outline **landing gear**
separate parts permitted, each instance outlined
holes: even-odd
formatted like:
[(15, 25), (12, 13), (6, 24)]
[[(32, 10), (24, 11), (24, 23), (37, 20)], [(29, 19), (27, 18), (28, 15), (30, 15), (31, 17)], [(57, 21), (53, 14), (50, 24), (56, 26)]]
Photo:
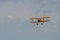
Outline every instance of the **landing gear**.
[(43, 25), (43, 23), (40, 24)]
[(35, 24), (38, 25), (38, 24), (39, 23)]

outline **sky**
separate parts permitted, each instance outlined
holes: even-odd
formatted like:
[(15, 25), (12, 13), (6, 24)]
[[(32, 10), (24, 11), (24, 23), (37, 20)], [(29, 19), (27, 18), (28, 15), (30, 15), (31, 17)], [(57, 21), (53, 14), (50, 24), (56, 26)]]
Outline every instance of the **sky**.
[[(0, 0), (0, 40), (60, 40), (60, 17), (59, 19), (60, 15), (60, 0)], [(34, 17), (41, 17), (42, 16), (50, 16), (51, 17), (50, 20), (52, 21), (45, 23), (43, 24), (45, 25), (41, 25), (39, 24), (38, 28), (37, 25), (33, 24), (31, 24), (29, 18)]]

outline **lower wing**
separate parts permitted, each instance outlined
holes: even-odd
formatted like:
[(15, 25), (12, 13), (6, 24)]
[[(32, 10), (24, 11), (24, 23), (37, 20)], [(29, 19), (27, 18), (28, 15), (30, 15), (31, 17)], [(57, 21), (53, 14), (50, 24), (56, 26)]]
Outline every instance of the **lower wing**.
[(43, 21), (39, 21), (42, 22), (48, 22), (52, 20), (41, 20)]
[(37, 23), (37, 21), (31, 21), (33, 22), (29, 22), (32, 23)]

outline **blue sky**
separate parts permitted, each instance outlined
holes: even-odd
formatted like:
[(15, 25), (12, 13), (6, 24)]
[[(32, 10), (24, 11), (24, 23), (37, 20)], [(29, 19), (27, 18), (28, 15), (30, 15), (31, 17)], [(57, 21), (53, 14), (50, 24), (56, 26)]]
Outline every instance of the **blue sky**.
[[(59, 19), (60, 15), (60, 0), (0, 0), (0, 40), (60, 40), (60, 17)], [(43, 23), (45, 24), (41, 26), (40, 24), (38, 28), (39, 29), (38, 31), (36, 27), (38, 27), (34, 24), (28, 23), (30, 22), (29, 18), (34, 17), (48, 16), (46, 15), (51, 16), (51, 22), (45, 23)], [(34, 31), (36, 32), (33, 32)]]

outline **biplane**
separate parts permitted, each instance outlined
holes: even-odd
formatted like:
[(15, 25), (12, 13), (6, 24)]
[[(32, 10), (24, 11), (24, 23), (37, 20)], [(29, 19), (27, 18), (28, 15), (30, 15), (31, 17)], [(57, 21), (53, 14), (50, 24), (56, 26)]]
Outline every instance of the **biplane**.
[[(42, 26), (43, 24), (43, 23), (51, 21), (47, 19), (51, 17), (47, 16), (42, 16), (44, 17), (34, 18), (30, 18), (30, 20), (34, 20), (29, 23), (36, 23), (37, 26), (39, 24), (40, 22)], [(35, 20), (37, 21), (34, 21)]]

